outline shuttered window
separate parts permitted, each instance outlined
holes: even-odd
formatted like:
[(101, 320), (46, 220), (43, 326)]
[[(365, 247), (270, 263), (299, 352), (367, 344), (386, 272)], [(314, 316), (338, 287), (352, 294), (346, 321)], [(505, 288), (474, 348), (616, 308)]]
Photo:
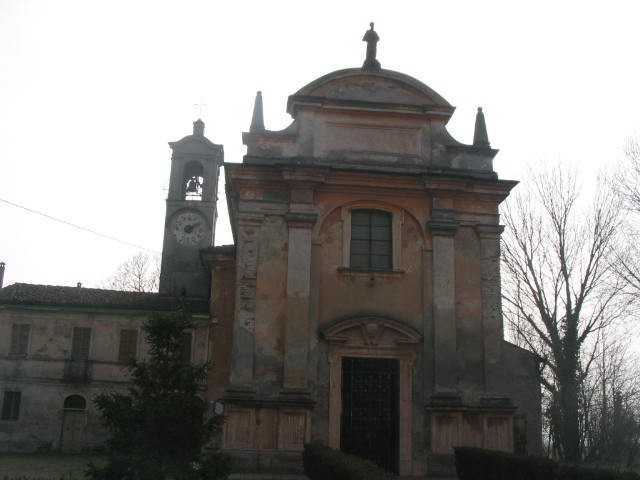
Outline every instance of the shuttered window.
[(91, 333), (91, 328), (85, 327), (74, 327), (73, 331), (73, 335), (71, 357), (74, 360), (87, 360), (89, 357), (90, 337)]
[(392, 213), (375, 210), (351, 210), (351, 231), (350, 264), (351, 268), (386, 270), (392, 270)]
[(10, 354), (15, 355), (26, 355), (28, 352), (28, 348), (30, 329), (30, 324), (12, 324), (12, 334), (11, 339)]
[(1, 420), (7, 420), (16, 421), (19, 417), (19, 413), (21, 397), (21, 392), (9, 391), (5, 391), (4, 394), (2, 408), (2, 415)]
[(119, 363), (125, 363), (136, 359), (138, 331), (134, 329), (120, 329), (120, 337), (118, 359)]

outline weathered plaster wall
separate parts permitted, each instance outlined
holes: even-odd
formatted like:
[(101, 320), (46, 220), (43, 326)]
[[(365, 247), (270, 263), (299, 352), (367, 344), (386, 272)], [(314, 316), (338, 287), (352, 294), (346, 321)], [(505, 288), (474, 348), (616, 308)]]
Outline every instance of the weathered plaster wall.
[(256, 295), (255, 354), (254, 380), (262, 389), (264, 393), (277, 393), (282, 388), (285, 326), (287, 319), (286, 304), (285, 300), (287, 276), (287, 224), (281, 216), (270, 215), (265, 217), (260, 230), (260, 236), (258, 240), (258, 265)]
[(457, 370), (458, 386), (461, 391), (469, 395), (481, 393), (484, 387), (482, 314), (481, 279), (481, 271), (479, 241), (473, 227), (460, 227), (455, 237), (454, 243), (455, 253), (455, 291)]
[[(422, 266), (422, 250), (425, 245), (424, 235), (418, 219), (413, 212), (420, 212), (424, 223), (425, 212), (424, 199), (407, 199), (373, 190), (367, 194), (357, 193), (350, 195), (319, 191), (317, 195), (318, 201), (323, 208), (318, 217), (323, 219), (314, 242), (318, 245), (320, 264), (312, 268), (319, 277), (319, 328), (344, 317), (365, 313), (389, 316), (406, 322), (418, 330), (422, 330), (422, 285), (424, 272)], [(352, 208), (390, 208), (399, 223), (399, 238), (394, 238), (394, 247), (398, 249), (393, 270), (388, 272), (365, 272), (350, 269), (344, 242), (350, 242), (350, 237), (344, 233), (349, 226), (350, 218), (347, 212)]]
[[(525, 437), (521, 439), (516, 438), (516, 448), (519, 453), (525, 453), (533, 455), (542, 455), (541, 390), (539, 378), (539, 361), (534, 354), (507, 342), (503, 342), (503, 352), (502, 375), (500, 376), (501, 388), (510, 396), (517, 407), (515, 414), (516, 434)], [(522, 440), (526, 440), (526, 445), (518, 445)]]
[(235, 281), (236, 275), (235, 258), (232, 254), (218, 260), (212, 268), (212, 296), (211, 300), (212, 310), (212, 316), (215, 322), (211, 329), (211, 337), (209, 345), (209, 357), (213, 364), (213, 368), (209, 371), (207, 381), (207, 398), (214, 401), (221, 398), (229, 381), (233, 332), (233, 321), (235, 305)]
[[(64, 399), (70, 395), (81, 395), (86, 401), (86, 423), (83, 433), (82, 450), (102, 448), (107, 437), (107, 433), (101, 424), (99, 413), (93, 403), (93, 399), (102, 391), (122, 390), (126, 388), (127, 375), (122, 364), (118, 363), (120, 329), (138, 329), (138, 359), (144, 359), (148, 350), (143, 338), (142, 324), (148, 317), (148, 313), (112, 313), (105, 311), (77, 311), (61, 309), (26, 308), (5, 308), (0, 311), (0, 396), (6, 391), (22, 392), (18, 421), (0, 421), (0, 451), (12, 450), (33, 451), (39, 449), (60, 449)], [(73, 327), (91, 327), (91, 337), (88, 364), (88, 379), (71, 383), (65, 379), (65, 364), (71, 356)], [(11, 332), (13, 323), (27, 324), (31, 325), (28, 352), (25, 356), (10, 354)], [(201, 363), (207, 359), (208, 339), (208, 327), (202, 326), (194, 331), (192, 350), (193, 360)]]

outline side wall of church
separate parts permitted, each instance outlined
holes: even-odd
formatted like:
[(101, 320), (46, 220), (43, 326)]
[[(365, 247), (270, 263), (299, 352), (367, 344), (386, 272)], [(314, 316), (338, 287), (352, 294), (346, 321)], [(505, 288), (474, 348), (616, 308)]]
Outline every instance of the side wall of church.
[(502, 366), (501, 384), (502, 388), (512, 399), (517, 408), (514, 417), (514, 447), (517, 453), (525, 453), (531, 455), (542, 455), (542, 447), (541, 402), (542, 398), (539, 377), (539, 359), (533, 354), (508, 342), (504, 342), (504, 354)]

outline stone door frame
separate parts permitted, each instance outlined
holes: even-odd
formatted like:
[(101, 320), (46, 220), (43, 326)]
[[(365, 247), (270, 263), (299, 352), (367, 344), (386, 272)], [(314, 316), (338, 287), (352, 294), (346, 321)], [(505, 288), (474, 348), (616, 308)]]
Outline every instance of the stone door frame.
[(339, 450), (341, 433), (342, 387), (342, 358), (347, 357), (378, 358), (395, 359), (399, 361), (399, 462), (398, 466), (400, 475), (410, 474), (412, 470), (413, 369), (417, 356), (415, 350), (421, 341), (421, 335), (411, 328), (395, 320), (377, 316), (355, 317), (336, 323), (324, 331), (323, 335), (328, 344), (328, 359), (330, 371), (329, 394), (329, 434), (328, 445)]

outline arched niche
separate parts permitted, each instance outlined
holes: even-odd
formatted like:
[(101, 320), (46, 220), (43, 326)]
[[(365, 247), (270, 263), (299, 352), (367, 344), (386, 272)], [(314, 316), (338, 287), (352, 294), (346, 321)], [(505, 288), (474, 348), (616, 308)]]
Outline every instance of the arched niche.
[(313, 230), (313, 241), (322, 245), (330, 238), (332, 242), (339, 238), (341, 245), (340, 257), (335, 259), (335, 263), (343, 269), (350, 269), (352, 234), (352, 211), (367, 210), (385, 212), (391, 215), (391, 239), (392, 271), (402, 271), (408, 269), (412, 263), (416, 260), (415, 255), (420, 255), (424, 247), (430, 248), (430, 239), (426, 234), (417, 213), (411, 211), (402, 206), (373, 199), (363, 199), (346, 203), (329, 208), (317, 221)]

